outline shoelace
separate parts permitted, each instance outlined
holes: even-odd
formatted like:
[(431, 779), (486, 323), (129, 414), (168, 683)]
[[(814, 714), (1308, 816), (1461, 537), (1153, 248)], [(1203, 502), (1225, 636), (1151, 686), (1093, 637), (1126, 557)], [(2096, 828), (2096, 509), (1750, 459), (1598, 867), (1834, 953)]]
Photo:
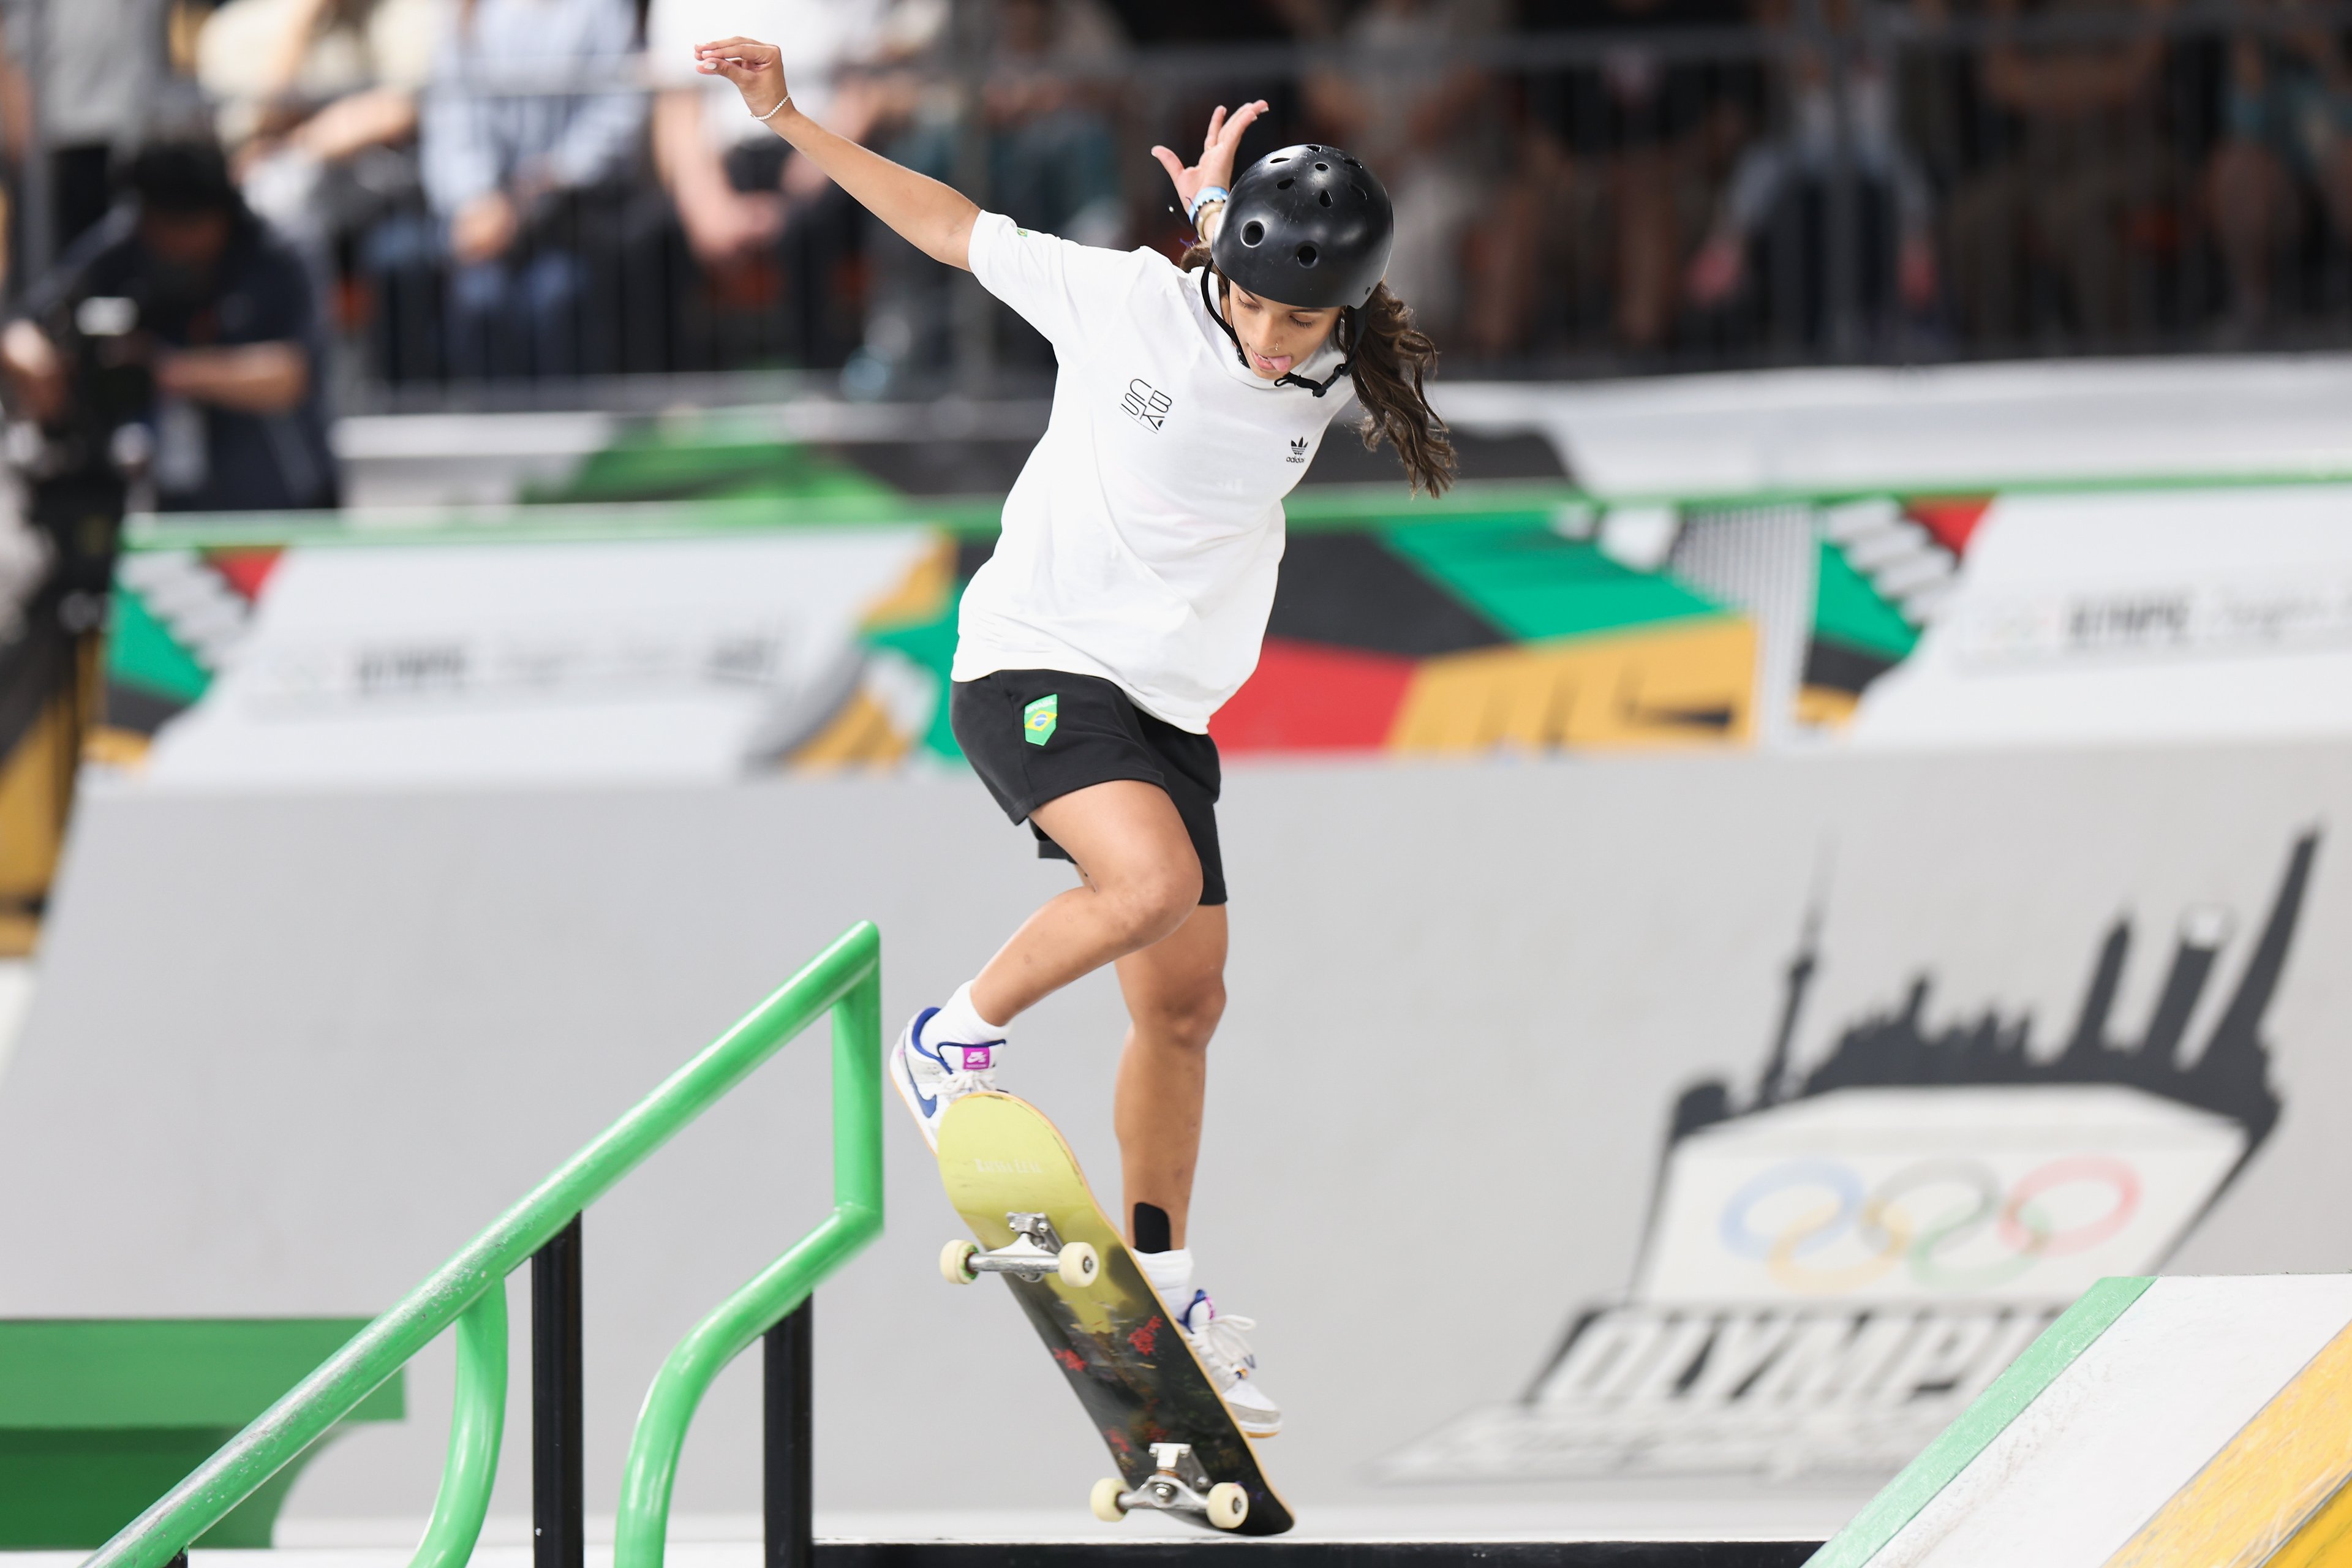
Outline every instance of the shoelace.
[(1197, 1344), (1207, 1350), (1236, 1378), (1247, 1377), (1254, 1367), (1254, 1356), (1244, 1332), (1257, 1327), (1255, 1320), (1245, 1315), (1213, 1315), (1201, 1328), (1186, 1330)]
[[(993, 1066), (965, 1070), (947, 1067), (944, 1061), (939, 1061), (941, 1084), (953, 1097), (977, 1091), (995, 1091), (998, 1087)], [(929, 1064), (936, 1059), (919, 1051), (908, 1051), (910, 1061)], [(945, 1049), (955, 1049), (952, 1045)]]

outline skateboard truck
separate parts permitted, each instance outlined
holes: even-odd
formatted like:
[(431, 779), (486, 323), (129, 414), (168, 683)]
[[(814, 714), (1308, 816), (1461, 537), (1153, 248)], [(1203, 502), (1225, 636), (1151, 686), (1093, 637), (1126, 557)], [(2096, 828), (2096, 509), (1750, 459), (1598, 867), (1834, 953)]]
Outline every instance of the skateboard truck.
[(1045, 1214), (1013, 1211), (1005, 1218), (1016, 1239), (1003, 1247), (984, 1251), (971, 1240), (950, 1241), (940, 1254), (941, 1273), (952, 1283), (971, 1284), (982, 1273), (1001, 1273), (1034, 1283), (1052, 1274), (1067, 1286), (1079, 1289), (1091, 1287), (1100, 1273), (1097, 1249), (1085, 1242), (1064, 1243)]
[(1096, 1484), (1089, 1502), (1097, 1518), (1115, 1523), (1129, 1511), (1139, 1508), (1190, 1514), (1221, 1530), (1235, 1530), (1248, 1516), (1248, 1495), (1240, 1485), (1230, 1482), (1213, 1484), (1190, 1444), (1162, 1443), (1151, 1445), (1157, 1471), (1130, 1491), (1118, 1478), (1108, 1478)]

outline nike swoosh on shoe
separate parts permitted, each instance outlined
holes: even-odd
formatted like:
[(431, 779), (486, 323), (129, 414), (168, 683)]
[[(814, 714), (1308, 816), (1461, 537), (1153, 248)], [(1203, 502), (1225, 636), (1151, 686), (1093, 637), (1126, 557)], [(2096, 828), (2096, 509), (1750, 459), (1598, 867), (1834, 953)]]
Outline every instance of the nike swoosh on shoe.
[[(914, 1049), (938, 1062), (945, 1071), (944, 1060), (924, 1048), (921, 1040), (921, 1029), (940, 1010), (935, 1007), (926, 1009), (919, 1015), (909, 1031), (909, 1040)], [(902, 1070), (906, 1073), (908, 1087), (914, 1100), (919, 1104), (921, 1115), (927, 1119), (937, 1113), (937, 1098), (923, 1094), (914, 1081), (910, 1068), (902, 1062)]]

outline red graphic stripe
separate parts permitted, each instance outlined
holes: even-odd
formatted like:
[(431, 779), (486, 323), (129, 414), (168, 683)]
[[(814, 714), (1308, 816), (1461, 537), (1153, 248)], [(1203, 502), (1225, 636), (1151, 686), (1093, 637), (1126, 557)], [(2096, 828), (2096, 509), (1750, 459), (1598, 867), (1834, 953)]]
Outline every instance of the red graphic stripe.
[(1210, 732), (1223, 752), (1378, 750), (1383, 748), (1413, 674), (1412, 659), (1270, 637), (1253, 677), (1212, 720)]

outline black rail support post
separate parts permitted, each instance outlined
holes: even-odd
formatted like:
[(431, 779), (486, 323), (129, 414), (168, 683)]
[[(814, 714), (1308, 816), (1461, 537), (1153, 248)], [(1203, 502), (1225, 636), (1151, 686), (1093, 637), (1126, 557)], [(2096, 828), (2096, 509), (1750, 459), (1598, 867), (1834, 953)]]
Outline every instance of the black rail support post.
[(534, 1568), (584, 1568), (584, 1507), (582, 1281), (582, 1219), (578, 1215), (531, 1258), (532, 1324)]
[(767, 1331), (763, 1338), (763, 1484), (765, 1568), (814, 1568), (812, 1492), (812, 1471), (813, 1296)]

